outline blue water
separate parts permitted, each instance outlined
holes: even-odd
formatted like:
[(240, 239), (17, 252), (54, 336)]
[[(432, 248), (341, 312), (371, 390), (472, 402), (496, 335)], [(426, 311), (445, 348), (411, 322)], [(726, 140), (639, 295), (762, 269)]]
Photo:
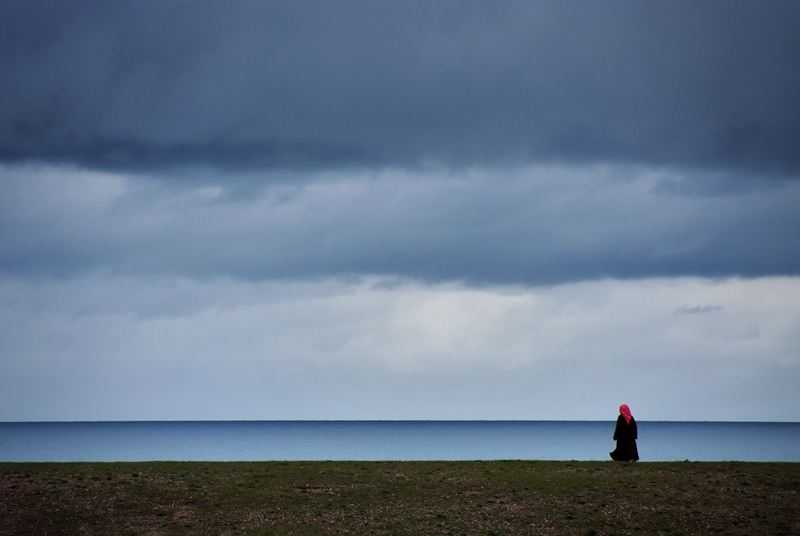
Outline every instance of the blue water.
[[(207, 422), (186, 421), (182, 422), (77, 422), (55, 423), (0, 423), (0, 461), (138, 461), (161, 460), (205, 461), (284, 460), (485, 460), (508, 459), (565, 460), (609, 460), (608, 452), (614, 449), (613, 434), (614, 422), (550, 421), (218, 421)], [(800, 462), (800, 423), (682, 422), (638, 422), (641, 461), (781, 461)]]

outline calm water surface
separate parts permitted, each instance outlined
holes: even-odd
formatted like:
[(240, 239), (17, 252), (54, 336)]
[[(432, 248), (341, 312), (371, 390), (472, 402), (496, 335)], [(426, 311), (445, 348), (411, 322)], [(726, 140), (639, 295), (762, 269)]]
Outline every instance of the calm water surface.
[[(561, 421), (216, 421), (209, 422), (181, 421), (177, 422), (77, 422), (55, 423), (0, 423), (0, 461), (140, 461), (163, 460), (207, 461), (282, 460), (485, 460), (508, 459), (571, 460), (606, 460), (614, 445), (612, 437), (615, 422)], [(800, 423), (672, 422), (639, 422), (639, 450), (642, 461), (800, 461)]]

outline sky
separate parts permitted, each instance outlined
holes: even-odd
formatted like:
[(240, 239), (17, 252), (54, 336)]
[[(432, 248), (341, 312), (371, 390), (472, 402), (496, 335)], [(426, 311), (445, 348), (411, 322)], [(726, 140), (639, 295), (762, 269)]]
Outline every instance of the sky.
[(800, 37), (800, 2), (686, 1), (655, 2), (417, 1), (21, 1), (0, 2), (0, 421), (405, 419), (442, 420), (610, 420), (626, 402), (638, 420), (800, 421)]

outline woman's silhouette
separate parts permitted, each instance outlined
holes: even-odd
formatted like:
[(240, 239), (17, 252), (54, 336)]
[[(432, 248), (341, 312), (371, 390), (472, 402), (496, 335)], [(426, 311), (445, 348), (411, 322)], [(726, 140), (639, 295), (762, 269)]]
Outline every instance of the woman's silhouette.
[(629, 408), (626, 404), (622, 404), (619, 409), (620, 413), (617, 420), (613, 438), (617, 443), (616, 449), (610, 453), (611, 458), (616, 461), (635, 461), (639, 460), (638, 451), (636, 441), (638, 437), (636, 422), (631, 413)]

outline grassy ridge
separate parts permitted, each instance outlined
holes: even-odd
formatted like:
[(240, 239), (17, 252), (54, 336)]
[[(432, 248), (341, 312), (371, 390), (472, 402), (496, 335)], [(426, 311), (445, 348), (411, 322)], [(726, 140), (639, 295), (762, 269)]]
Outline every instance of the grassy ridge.
[(477, 462), (227, 462), (63, 463), (0, 463), (0, 534), (141, 534), (243, 535), (300, 534), (570, 534), (585, 535), (638, 534), (800, 534), (800, 463), (640, 463), (512, 461)]

